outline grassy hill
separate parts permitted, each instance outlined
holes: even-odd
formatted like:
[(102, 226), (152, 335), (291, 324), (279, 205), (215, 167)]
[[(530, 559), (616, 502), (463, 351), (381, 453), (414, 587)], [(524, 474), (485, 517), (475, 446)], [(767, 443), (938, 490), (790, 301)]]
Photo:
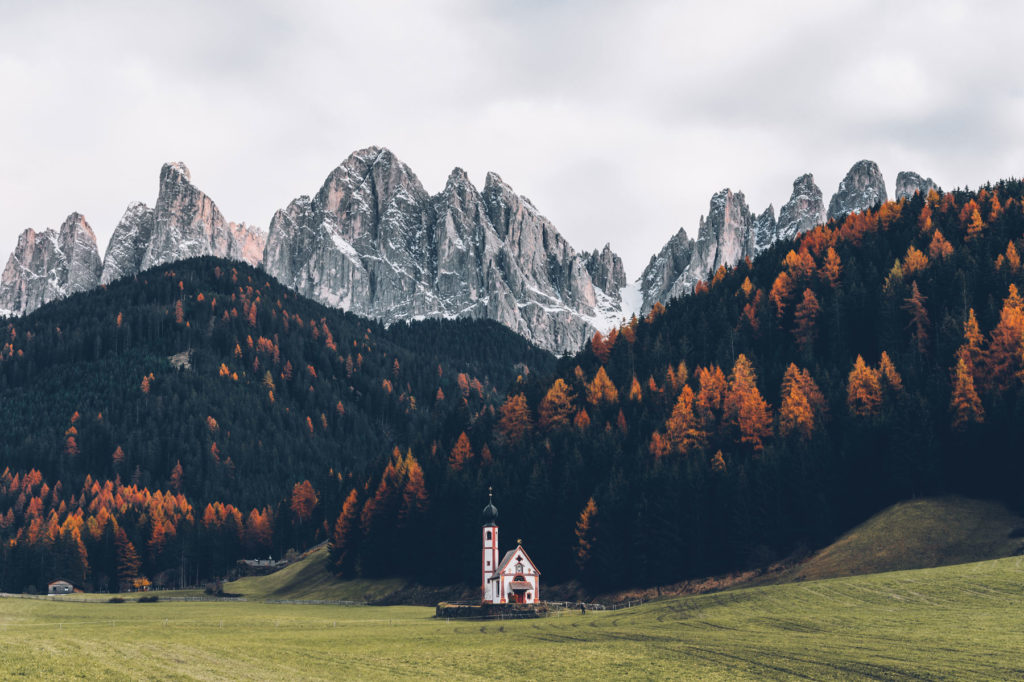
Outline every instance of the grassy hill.
[(4, 637), (0, 666), (7, 676), (106, 679), (146, 676), (181, 679), (492, 678), (692, 679), (841, 678), (1009, 679), (1024, 676), (1024, 591), (1024, 559), (1015, 557), (963, 565), (752, 588), (666, 600), (619, 611), (562, 614), (534, 621), (447, 622), (432, 618), (433, 610), (420, 607), (364, 607), (280, 605), (251, 602), (221, 603), (93, 604), (0, 598), (0, 630)]
[(225, 584), (225, 592), (242, 595), (252, 600), (352, 601), (359, 602), (372, 602), (383, 598), (403, 588), (407, 582), (401, 579), (351, 580), (339, 580), (327, 570), (328, 552), (325, 544), (309, 552), (297, 561), (269, 575), (247, 577)]
[(842, 536), (838, 540), (780, 576), (778, 582), (819, 579), (952, 565), (1011, 556), (1024, 551), (1024, 518), (1011, 512), (1000, 503), (950, 496), (912, 500), (893, 505)]

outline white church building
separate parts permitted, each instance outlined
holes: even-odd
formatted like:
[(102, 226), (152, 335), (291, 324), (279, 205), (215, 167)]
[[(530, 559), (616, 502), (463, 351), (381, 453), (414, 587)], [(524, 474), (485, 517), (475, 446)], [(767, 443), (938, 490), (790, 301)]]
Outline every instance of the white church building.
[(489, 492), (489, 502), (483, 511), (482, 602), (486, 604), (534, 604), (539, 603), (540, 585), (539, 581), (540, 573), (533, 562), (522, 547), (521, 541), (517, 542), (516, 548), (506, 552), (499, 562), (498, 519), (498, 511)]

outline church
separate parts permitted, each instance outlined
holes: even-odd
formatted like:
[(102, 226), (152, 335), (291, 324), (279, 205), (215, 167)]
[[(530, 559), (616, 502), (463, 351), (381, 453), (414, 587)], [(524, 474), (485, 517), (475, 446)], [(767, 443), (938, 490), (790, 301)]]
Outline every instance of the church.
[(482, 512), (483, 530), (482, 584), (482, 603), (487, 604), (539, 604), (539, 579), (540, 573), (523, 548), (520, 539), (515, 549), (507, 551), (499, 563), (498, 523), (498, 509), (493, 505), (492, 494), (489, 490), (489, 502)]

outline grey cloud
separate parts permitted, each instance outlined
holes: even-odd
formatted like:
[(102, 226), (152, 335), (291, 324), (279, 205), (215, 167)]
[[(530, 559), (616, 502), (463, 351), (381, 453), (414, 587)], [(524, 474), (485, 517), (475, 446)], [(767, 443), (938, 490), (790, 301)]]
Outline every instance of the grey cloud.
[(577, 249), (598, 248), (608, 240), (622, 255), (631, 278), (682, 224), (692, 235), (712, 193), (726, 186), (743, 190), (755, 211), (787, 200), (793, 177), (810, 170), (828, 197), (854, 160), (876, 159), (891, 185), (898, 170), (915, 169), (946, 186), (976, 184), (1020, 172), (1024, 134), (1009, 112), (1021, 112), (1024, 80), (1013, 56), (1024, 12), (1020, 3), (948, 1), (899, 3), (727, 2), (376, 2), (130, 3), (0, 2), (0, 231), (0, 256), (8, 253), (23, 228), (57, 226), (71, 210), (82, 211), (104, 244), (129, 200), (152, 201), (162, 161), (186, 160), (198, 185), (214, 197), (227, 217), (266, 226), (275, 209), (317, 188), (329, 171), (352, 150), (371, 144), (389, 146), (415, 170), (430, 191), (439, 191), (452, 166), (463, 166), (477, 184), (493, 169), (538, 205)]

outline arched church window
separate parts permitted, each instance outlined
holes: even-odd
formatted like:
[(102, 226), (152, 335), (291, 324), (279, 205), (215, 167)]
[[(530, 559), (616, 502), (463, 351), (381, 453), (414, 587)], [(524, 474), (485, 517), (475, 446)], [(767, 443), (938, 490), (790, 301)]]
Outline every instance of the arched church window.
[(486, 540), (488, 541), (492, 540), (492, 531), (488, 530), (487, 532), (486, 530)]

